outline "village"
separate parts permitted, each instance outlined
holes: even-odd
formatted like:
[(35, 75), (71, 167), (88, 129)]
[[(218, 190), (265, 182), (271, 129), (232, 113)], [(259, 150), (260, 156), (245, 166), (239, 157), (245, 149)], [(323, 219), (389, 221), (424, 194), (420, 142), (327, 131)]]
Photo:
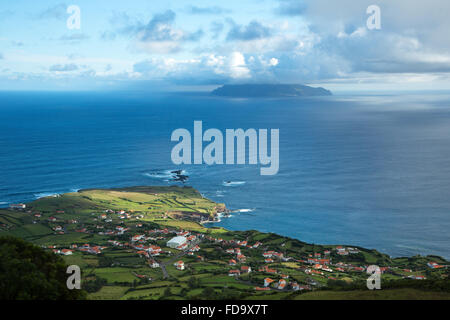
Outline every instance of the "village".
[[(432, 276), (447, 277), (448, 264), (444, 260), (425, 257), (414, 259), (393, 259), (376, 251), (352, 246), (334, 245), (314, 245), (274, 234), (255, 231), (230, 231), (222, 229), (200, 227), (196, 223), (161, 219), (149, 221), (145, 212), (133, 210), (112, 208), (100, 210), (84, 210), (82, 214), (68, 214), (60, 204), (51, 210), (40, 210), (35, 206), (28, 209), (25, 204), (17, 204), (0, 216), (5, 218), (15, 212), (31, 228), (46, 228), (50, 231), (36, 241), (41, 247), (63, 257), (68, 264), (81, 264), (84, 280), (89, 284), (96, 284), (91, 291), (93, 297), (113, 289), (121, 292), (119, 298), (158, 298), (186, 294), (198, 298), (206, 290), (219, 295), (218, 288), (224, 286), (239, 297), (261, 296), (269, 294), (282, 295), (300, 294), (325, 289), (334, 283), (348, 286), (355, 285), (363, 286), (368, 276), (366, 271), (370, 264), (379, 265), (383, 280), (408, 279), (420, 281)], [(8, 225), (4, 218), (0, 227), (0, 234), (16, 229), (13, 224)], [(166, 211), (162, 216), (168, 216)]]

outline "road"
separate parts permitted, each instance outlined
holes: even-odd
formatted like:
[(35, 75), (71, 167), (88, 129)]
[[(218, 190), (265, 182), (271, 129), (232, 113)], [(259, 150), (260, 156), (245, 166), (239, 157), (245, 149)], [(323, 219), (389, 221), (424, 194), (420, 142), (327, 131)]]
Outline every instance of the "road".
[(193, 240), (186, 249), (187, 250), (182, 251), (169, 260), (165, 262), (159, 261), (155, 259), (159, 264), (162, 270), (164, 279), (168, 278), (168, 273), (166, 269), (166, 265), (168, 265), (172, 264), (177, 260), (188, 253), (190, 248), (201, 243), (202, 239), (197, 238), (194, 242)]

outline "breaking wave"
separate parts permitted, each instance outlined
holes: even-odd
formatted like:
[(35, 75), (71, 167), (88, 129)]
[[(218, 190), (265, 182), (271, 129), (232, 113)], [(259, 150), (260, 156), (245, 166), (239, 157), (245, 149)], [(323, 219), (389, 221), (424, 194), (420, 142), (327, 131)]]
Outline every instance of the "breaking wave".
[(223, 184), (223, 186), (229, 187), (233, 187), (243, 185), (247, 182), (245, 181), (224, 181)]

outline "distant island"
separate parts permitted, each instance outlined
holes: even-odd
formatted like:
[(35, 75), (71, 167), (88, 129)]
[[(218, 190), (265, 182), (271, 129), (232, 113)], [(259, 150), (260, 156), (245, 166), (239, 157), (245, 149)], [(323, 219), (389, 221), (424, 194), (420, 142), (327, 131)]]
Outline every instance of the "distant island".
[(314, 88), (309, 86), (296, 84), (241, 84), (237, 85), (224, 85), (212, 91), (212, 94), (217, 96), (236, 97), (293, 97), (316, 96), (328, 96), (332, 95), (331, 91), (325, 89), (321, 87)]

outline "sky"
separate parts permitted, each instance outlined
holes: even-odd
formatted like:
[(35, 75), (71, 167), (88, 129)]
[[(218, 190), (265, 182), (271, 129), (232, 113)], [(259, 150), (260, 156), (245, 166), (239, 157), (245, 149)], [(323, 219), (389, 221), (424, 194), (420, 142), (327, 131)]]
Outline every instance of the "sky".
[[(131, 88), (149, 89), (204, 88), (230, 83), (299, 83), (325, 87), (334, 90), (450, 90), (450, 19), (446, 16), (450, 10), (450, 2), (443, 0), (338, 0), (229, 0), (225, 1), (201, 0), (178, 0), (166, 1), (144, 0), (72, 0), (65, 2), (50, 0), (1, 0), (0, 5), (0, 90), (77, 90)], [(369, 29), (366, 22), (373, 15), (366, 10), (371, 4), (380, 7), (380, 28)], [(68, 10), (72, 5), (79, 9), (79, 28), (73, 24), (73, 11)]]

